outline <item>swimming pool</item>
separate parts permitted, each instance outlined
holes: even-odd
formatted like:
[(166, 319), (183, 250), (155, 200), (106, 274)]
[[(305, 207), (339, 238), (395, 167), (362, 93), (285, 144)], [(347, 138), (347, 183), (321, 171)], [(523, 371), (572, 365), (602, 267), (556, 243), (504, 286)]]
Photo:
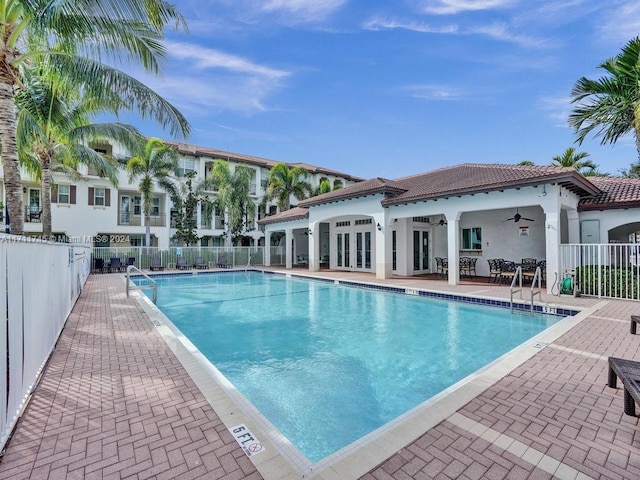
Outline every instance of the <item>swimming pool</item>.
[(511, 313), (508, 309), (430, 299), (252, 272), (157, 277), (159, 288), (158, 307), (245, 397), (312, 462), (317, 462), (383, 425), (479, 369), (558, 321), (561, 317), (535, 314)]

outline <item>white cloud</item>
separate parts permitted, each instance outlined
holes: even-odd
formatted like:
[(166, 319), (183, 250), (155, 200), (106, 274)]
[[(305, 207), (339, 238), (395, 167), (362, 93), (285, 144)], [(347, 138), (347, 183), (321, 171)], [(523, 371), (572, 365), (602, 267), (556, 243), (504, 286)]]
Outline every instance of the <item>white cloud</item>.
[(496, 23), (485, 25), (462, 26), (455, 24), (436, 26), (424, 22), (408, 21), (406, 22), (381, 18), (374, 18), (362, 25), (364, 29), (377, 31), (381, 30), (400, 29), (412, 31), (420, 33), (426, 33), (452, 35), (478, 35), (490, 37), (495, 40), (513, 43), (529, 48), (540, 48), (550, 46), (550, 43), (546, 40), (537, 38), (514, 32), (506, 23)]
[(601, 17), (602, 21), (598, 29), (601, 36), (607, 39), (615, 41), (626, 41), (638, 35), (640, 31), (640, 4), (635, 0), (631, 1), (621, 1), (613, 2), (604, 9), (602, 11)]
[(425, 13), (441, 15), (448, 15), (471, 11), (476, 11), (498, 9), (511, 6), (514, 0), (427, 0), (422, 3), (422, 9)]
[(394, 20), (375, 18), (366, 22), (363, 26), (364, 29), (376, 31), (388, 29), (401, 29), (413, 31), (421, 33), (452, 34), (458, 33), (460, 28), (456, 25), (435, 26), (420, 22), (410, 21), (412, 22), (402, 22)]
[(324, 20), (338, 10), (345, 4), (347, 0), (247, 0), (247, 7), (255, 12), (259, 11), (265, 13), (278, 15), (281, 21), (288, 23), (303, 23), (316, 22)]
[(266, 78), (276, 79), (285, 77), (290, 74), (284, 71), (263, 66), (252, 62), (244, 58), (229, 54), (216, 50), (207, 48), (194, 44), (179, 42), (166, 42), (167, 49), (172, 57), (181, 60), (195, 61), (195, 67), (200, 70), (215, 69), (222, 69), (244, 74), (259, 76)]
[(557, 122), (556, 126), (564, 128), (569, 128), (567, 123), (569, 115), (573, 107), (571, 102), (571, 98), (567, 96), (545, 96), (538, 99), (537, 105), (541, 110), (546, 111), (550, 118)]
[(405, 88), (412, 97), (429, 100), (441, 101), (462, 100), (465, 96), (465, 92), (461, 89), (445, 85), (429, 84), (423, 84), (419, 85), (412, 85)]
[(224, 111), (230, 111), (243, 114), (250, 114), (268, 110), (266, 100), (284, 88), (284, 80), (290, 76), (290, 72), (256, 63), (246, 58), (185, 42), (167, 42), (171, 67), (161, 78), (143, 75), (137, 75), (148, 85), (165, 98), (174, 104), (186, 114), (205, 116)]

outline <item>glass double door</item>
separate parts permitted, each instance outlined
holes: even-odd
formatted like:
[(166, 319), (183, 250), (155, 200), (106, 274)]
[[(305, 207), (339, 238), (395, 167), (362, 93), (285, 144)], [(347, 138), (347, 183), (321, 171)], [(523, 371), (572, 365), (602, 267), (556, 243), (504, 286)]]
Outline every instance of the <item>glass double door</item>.
[(337, 233), (336, 238), (337, 243), (336, 248), (336, 264), (337, 268), (342, 269), (368, 271), (372, 271), (372, 232), (368, 231), (357, 231), (355, 232), (349, 232)]
[(430, 270), (429, 257), (429, 232), (425, 230), (413, 230), (413, 269), (414, 273), (425, 273)]

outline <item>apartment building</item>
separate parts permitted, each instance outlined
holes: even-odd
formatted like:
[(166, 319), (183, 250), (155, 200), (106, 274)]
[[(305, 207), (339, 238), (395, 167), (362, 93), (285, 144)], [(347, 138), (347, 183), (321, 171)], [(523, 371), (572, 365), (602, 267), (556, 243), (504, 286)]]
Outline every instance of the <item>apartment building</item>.
[[(136, 181), (130, 182), (125, 171), (120, 172), (118, 186), (114, 187), (109, 181), (84, 168), (80, 170), (82, 178), (76, 181), (59, 174), (54, 175), (51, 195), (52, 201), (52, 233), (61, 238), (68, 237), (103, 247), (145, 246), (145, 227), (141, 196)], [(245, 165), (256, 171), (250, 186), (251, 196), (258, 206), (265, 195), (265, 184), (271, 168), (279, 162), (253, 156), (185, 144), (176, 144), (180, 155), (179, 166), (181, 173), (196, 171), (196, 182), (209, 177), (216, 159), (228, 161), (232, 169), (237, 165)], [(175, 237), (176, 230), (172, 224), (172, 201), (167, 193), (156, 187), (154, 194), (150, 223), (152, 246), (166, 248), (177, 244)], [(41, 214), (41, 194), (39, 182), (23, 171), (24, 230), (26, 234), (37, 236), (42, 233)], [(210, 221), (205, 217), (201, 204), (197, 214), (197, 232), (201, 246), (223, 246), (225, 233), (223, 214), (216, 211)], [(297, 162), (289, 167), (300, 166), (310, 171), (309, 181), (315, 188), (325, 179), (334, 187), (345, 187), (363, 180), (347, 174)], [(245, 246), (264, 246), (264, 233), (257, 223), (259, 219), (278, 213), (276, 205), (267, 205), (267, 209), (259, 209), (255, 218), (247, 220), (247, 227), (241, 236), (240, 243)], [(126, 157), (126, 152), (113, 145), (102, 144), (93, 146), (99, 152)], [(0, 212), (0, 229), (5, 230), (5, 208)], [(205, 194), (214, 200), (218, 192), (210, 191)], [(0, 183), (0, 198), (4, 200), (4, 186)], [(292, 205), (297, 202), (292, 197)]]

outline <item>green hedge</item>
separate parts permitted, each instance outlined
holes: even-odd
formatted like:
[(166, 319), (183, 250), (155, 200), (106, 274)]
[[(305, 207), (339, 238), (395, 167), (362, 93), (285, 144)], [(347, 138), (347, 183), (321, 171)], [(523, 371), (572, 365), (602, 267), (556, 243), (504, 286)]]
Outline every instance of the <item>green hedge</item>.
[[(603, 295), (601, 296), (629, 299), (640, 299), (640, 292), (639, 277), (637, 269), (629, 269), (612, 266), (605, 266), (590, 265), (576, 268), (576, 277), (579, 287), (580, 293), (585, 295), (594, 296)], [(600, 280), (600, 289), (597, 281)]]

